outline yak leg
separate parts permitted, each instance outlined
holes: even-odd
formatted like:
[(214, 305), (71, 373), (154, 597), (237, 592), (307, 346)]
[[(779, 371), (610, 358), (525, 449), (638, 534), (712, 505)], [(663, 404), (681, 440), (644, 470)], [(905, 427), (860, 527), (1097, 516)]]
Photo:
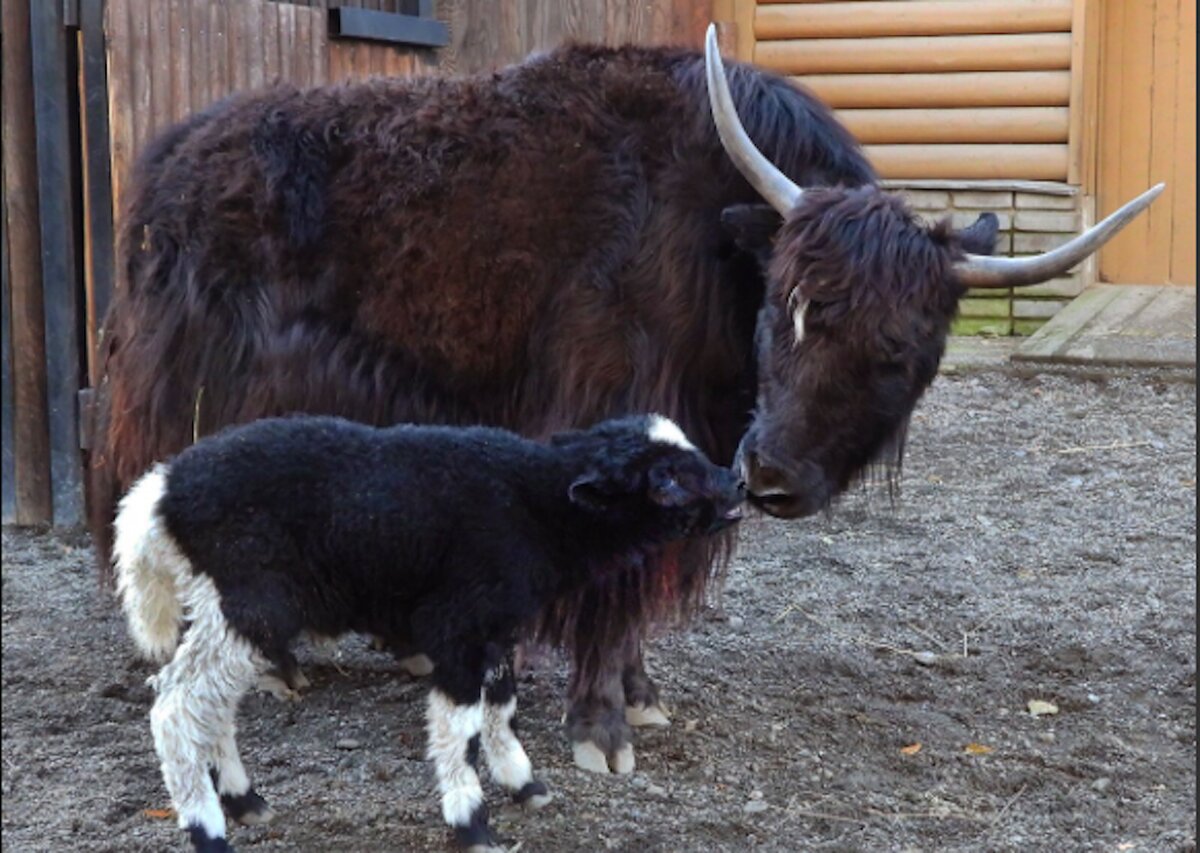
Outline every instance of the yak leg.
[(632, 659), (625, 667), (622, 677), (625, 699), (625, 720), (631, 727), (665, 727), (670, 725), (670, 718), (660, 700), (658, 689), (645, 671), (640, 640), (633, 644)]
[(571, 684), (571, 703), (567, 716), (567, 732), (573, 746), (573, 757), (576, 765), (586, 771), (598, 773), (614, 772), (624, 774), (632, 772), (635, 766), (630, 727), (625, 718), (625, 693), (622, 675), (629, 664), (627, 648), (591, 652), (596, 663), (590, 667), (582, 668), (578, 659), (579, 649)]

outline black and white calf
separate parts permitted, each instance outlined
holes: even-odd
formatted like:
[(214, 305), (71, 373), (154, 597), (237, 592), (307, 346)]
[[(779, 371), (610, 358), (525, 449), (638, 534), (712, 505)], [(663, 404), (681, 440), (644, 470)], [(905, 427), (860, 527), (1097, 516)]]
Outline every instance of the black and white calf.
[(549, 799), (512, 728), (516, 702), (510, 652), (521, 630), (543, 610), (584, 585), (628, 582), (604, 573), (618, 555), (653, 552), (667, 542), (728, 527), (738, 518), (743, 489), (733, 474), (710, 463), (670, 420), (652, 415), (611, 421), (536, 443), (496, 429), (401, 426), (379, 429), (334, 418), (288, 418), (259, 421), (204, 440), (144, 475), (122, 500), (114, 529), (119, 589), (132, 636), (143, 653), (166, 664), (152, 682), (158, 694), (150, 715), (155, 745), (179, 821), (199, 850), (227, 850), (224, 812), (245, 823), (269, 818), (267, 803), (253, 790), (234, 743), (238, 700), (266, 671), (293, 672), (289, 646), (303, 630), (333, 637), (353, 630), (421, 649), (434, 663), (428, 710), (428, 747), (440, 788), (443, 814), (464, 847), (487, 851), (494, 843), (475, 763), (481, 748), (496, 781), (519, 801), (539, 805)]

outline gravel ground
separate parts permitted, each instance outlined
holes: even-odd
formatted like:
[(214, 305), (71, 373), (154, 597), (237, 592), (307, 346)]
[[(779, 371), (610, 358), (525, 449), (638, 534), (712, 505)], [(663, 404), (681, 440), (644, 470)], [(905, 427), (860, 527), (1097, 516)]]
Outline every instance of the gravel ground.
[[(722, 602), (694, 625), (651, 642), (649, 663), (675, 716), (670, 729), (637, 732), (638, 769), (631, 777), (593, 777), (574, 771), (560, 726), (565, 669), (552, 655), (525, 673), (521, 696), (523, 739), (557, 799), (532, 816), (507, 807), (491, 788), (496, 828), (526, 851), (661, 850), (1195, 850), (1195, 670), (1196, 516), (1195, 387), (1138, 375), (1100, 381), (973, 372), (939, 379), (914, 419), (902, 493), (893, 506), (877, 487), (852, 494), (826, 517), (791, 523), (748, 519)], [(149, 666), (134, 659), (113, 606), (95, 589), (86, 537), (6, 530), (3, 536), (3, 850), (184, 850), (184, 837), (157, 811), (168, 807), (147, 727)], [(422, 746), (423, 684), (399, 673), (390, 659), (351, 639), (335, 655), (308, 651), (301, 658), (314, 685), (297, 706), (255, 694), (242, 705), (240, 742), (252, 777), (279, 814), (269, 827), (232, 830), (232, 841), (246, 851), (448, 850)], [(1053, 703), (1058, 713), (1032, 716), (1030, 699)]]

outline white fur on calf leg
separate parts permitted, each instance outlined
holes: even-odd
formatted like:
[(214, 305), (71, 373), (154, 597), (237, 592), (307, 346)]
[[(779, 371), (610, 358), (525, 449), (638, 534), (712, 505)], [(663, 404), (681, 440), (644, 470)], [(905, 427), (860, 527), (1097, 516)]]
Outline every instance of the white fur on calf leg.
[(493, 779), (500, 785), (513, 794), (514, 801), (529, 808), (540, 809), (553, 799), (544, 783), (534, 778), (530, 761), (512, 726), (517, 704), (515, 694), (504, 703), (498, 705), (485, 701), (482, 745)]
[(214, 754), (214, 765), (213, 769), (217, 791), (221, 805), (228, 817), (243, 825), (256, 825), (266, 823), (273, 819), (274, 813), (266, 802), (252, 787), (239, 755), (235, 738), (235, 726), (233, 720), (229, 718), (224, 732), (218, 740)]
[(231, 631), (221, 611), (218, 591), (207, 576), (191, 576), (181, 585), (180, 594), (190, 626), (174, 657), (153, 681), (158, 696), (150, 713), (151, 727), (164, 778), (182, 829), (187, 830), (197, 850), (214, 851), (226, 850), (224, 812), (208, 771), (225, 760), (232, 784), (249, 784), (233, 746), (234, 767), (219, 745), (223, 737), (233, 738), (232, 723), (240, 697), (252, 686), (265, 663), (248, 642)]
[(486, 851), (492, 842), (487, 820), (487, 811), (476, 766), (484, 713), (482, 700), (471, 705), (459, 705), (439, 689), (430, 691), (428, 707), (428, 757), (433, 761), (441, 798), (444, 819), (454, 830), (461, 847)]

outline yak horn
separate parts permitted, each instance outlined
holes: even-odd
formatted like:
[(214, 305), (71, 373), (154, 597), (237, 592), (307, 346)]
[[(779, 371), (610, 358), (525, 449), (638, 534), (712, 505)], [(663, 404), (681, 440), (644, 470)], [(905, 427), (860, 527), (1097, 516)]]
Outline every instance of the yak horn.
[(1087, 257), (1097, 251), (1111, 238), (1151, 204), (1165, 189), (1165, 183), (1159, 183), (1122, 207), (1094, 226), (1062, 246), (1048, 252), (1028, 258), (997, 257), (968, 254), (966, 259), (955, 263), (954, 270), (959, 281), (967, 288), (999, 288), (1016, 287), (1043, 282), (1065, 273)]
[(720, 140), (725, 150), (743, 176), (772, 207), (785, 217), (798, 202), (803, 191), (764, 156), (749, 138), (737, 114), (719, 53), (715, 25), (710, 24), (707, 31), (705, 49), (707, 84), (711, 108)]

